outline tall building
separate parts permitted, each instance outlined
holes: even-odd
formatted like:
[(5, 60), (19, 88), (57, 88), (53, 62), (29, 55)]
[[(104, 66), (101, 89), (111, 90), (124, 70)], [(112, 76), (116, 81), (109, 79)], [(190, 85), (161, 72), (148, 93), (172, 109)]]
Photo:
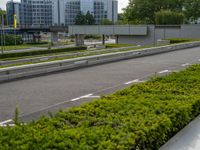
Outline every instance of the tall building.
[(21, 3), (17, 3), (10, 0), (7, 4), (7, 10), (8, 22), (10, 25), (13, 24), (13, 18), (14, 14), (16, 14), (18, 19), (18, 23), (22, 26), (38, 26), (67, 25), (71, 25), (75, 23), (75, 21), (77, 14), (81, 12), (85, 15), (88, 11), (94, 16), (96, 24), (100, 24), (101, 20), (105, 18), (106, 18), (112, 21), (113, 23), (117, 21), (118, 5), (118, 4), (117, 0), (21, 0)]
[(23, 25), (40, 26), (51, 26), (52, 24), (52, 0), (21, 0), (21, 14), (20, 12), (21, 24)]
[(20, 3), (11, 1), (10, 1), (8, 2), (7, 2), (6, 6), (7, 12), (7, 16), (6, 14), (7, 20), (7, 24), (13, 26), (14, 22), (14, 15), (18, 16), (17, 17), (17, 24), (20, 24), (21, 23), (20, 16), (21, 12), (20, 14)]
[(106, 18), (107, 19), (111, 20), (114, 24), (117, 21), (118, 17), (118, 1), (116, 0), (65, 0), (67, 1), (66, 5), (65, 14), (65, 23), (66, 25), (70, 25), (75, 23), (75, 19), (78, 13), (81, 12), (85, 15), (88, 11), (94, 16), (96, 25), (97, 24), (100, 24), (102, 19)]

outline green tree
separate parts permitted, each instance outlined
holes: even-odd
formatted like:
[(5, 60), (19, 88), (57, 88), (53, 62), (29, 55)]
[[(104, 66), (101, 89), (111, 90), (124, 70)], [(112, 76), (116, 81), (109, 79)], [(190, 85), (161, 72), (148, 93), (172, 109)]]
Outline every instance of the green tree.
[(101, 25), (113, 25), (113, 22), (110, 20), (106, 18), (103, 18), (101, 21)]
[(87, 24), (87, 20), (85, 15), (81, 12), (79, 12), (76, 17), (75, 21), (75, 25), (86, 25)]
[(86, 15), (85, 16), (86, 20), (88, 25), (94, 25), (95, 24), (95, 20), (93, 15), (88, 11)]
[(128, 24), (127, 20), (126, 19), (126, 18), (123, 13), (119, 13), (118, 16), (118, 20), (115, 24), (119, 25)]
[(186, 0), (184, 4), (184, 9), (183, 9), (188, 22), (194, 22), (200, 18), (200, 8), (199, 10), (200, 6), (200, 0)]
[(170, 10), (162, 10), (158, 12), (157, 11), (155, 18), (156, 24), (161, 25), (179, 25), (184, 23), (185, 17), (183, 13), (181, 12), (174, 12)]
[(168, 9), (174, 11), (182, 11), (184, 2), (186, 0), (129, 0), (129, 4), (125, 10), (124, 8), (124, 14), (129, 24), (154, 24), (155, 22), (155, 13), (161, 10), (162, 9)]
[(1, 9), (0, 10), (0, 20), (3, 14), (4, 18), (4, 25), (8, 24), (6, 22), (6, 11), (5, 11)]

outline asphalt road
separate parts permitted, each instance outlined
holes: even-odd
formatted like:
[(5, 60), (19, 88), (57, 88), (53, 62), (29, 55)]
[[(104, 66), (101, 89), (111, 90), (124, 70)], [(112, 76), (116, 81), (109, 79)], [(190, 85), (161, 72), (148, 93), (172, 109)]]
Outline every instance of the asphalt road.
[(28, 78), (0, 84), (0, 122), (11, 119), (13, 118), (14, 112), (16, 105), (18, 105), (20, 109), (20, 118), (22, 121), (26, 121), (37, 118), (42, 115), (47, 113), (49, 111), (55, 112), (55, 111), (73, 106), (79, 105), (82, 103), (90, 101), (94, 98), (97, 98), (102, 95), (111, 93), (115, 91), (123, 88), (130, 85), (135, 82), (147, 80), (147, 78), (155, 74), (156, 71), (158, 75), (163, 75), (171, 71), (177, 71), (182, 69), (186, 67), (191, 64), (195, 64), (200, 62), (200, 47), (195, 48), (186, 49), (162, 54), (132, 59), (111, 63), (96, 66), (70, 71), (65, 71), (47, 75), (32, 78)]

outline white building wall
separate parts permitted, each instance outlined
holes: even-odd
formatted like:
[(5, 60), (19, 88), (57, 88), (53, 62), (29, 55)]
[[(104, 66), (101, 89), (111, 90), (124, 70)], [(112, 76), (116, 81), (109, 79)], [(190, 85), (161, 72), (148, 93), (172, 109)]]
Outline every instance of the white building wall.
[(53, 25), (58, 25), (59, 23), (58, 9), (58, 0), (54, 0), (53, 2), (52, 0), (52, 12), (53, 10), (52, 15), (52, 19)]
[(80, 11), (85, 14), (89, 11), (89, 12), (93, 14), (94, 12), (94, 0), (80, 0), (80, 8), (81, 10)]

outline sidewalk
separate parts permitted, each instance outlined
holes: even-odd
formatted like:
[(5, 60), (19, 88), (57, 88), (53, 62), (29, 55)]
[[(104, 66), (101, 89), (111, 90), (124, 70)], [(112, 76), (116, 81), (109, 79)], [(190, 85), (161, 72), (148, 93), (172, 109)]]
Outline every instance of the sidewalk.
[(183, 129), (176, 135), (170, 140), (162, 147), (161, 146), (160, 150), (200, 150), (200, 116), (199, 116), (187, 126)]

